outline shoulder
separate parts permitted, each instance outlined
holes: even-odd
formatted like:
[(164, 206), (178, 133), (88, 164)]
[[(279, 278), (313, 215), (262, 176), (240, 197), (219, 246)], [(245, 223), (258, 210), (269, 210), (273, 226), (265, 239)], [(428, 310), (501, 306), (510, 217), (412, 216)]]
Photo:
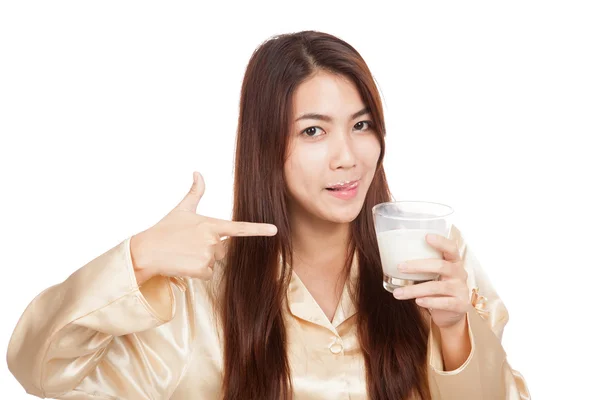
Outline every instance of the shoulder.
[(459, 228), (454, 225), (452, 225), (449, 237), (452, 240), (456, 243), (461, 258), (463, 262), (464, 267), (468, 273), (469, 277), (469, 286), (475, 286), (475, 281), (477, 273), (481, 268), (479, 261), (475, 256), (472, 250), (469, 246), (466, 239), (464, 234)]
[(468, 274), (467, 284), (471, 298), (471, 302), (476, 311), (486, 320), (488, 320), (489, 325), (496, 335), (501, 338), (503, 328), (508, 321), (509, 317), (508, 311), (504, 303), (499, 296), (487, 272), (472, 248), (468, 243), (463, 233), (454, 226), (452, 236), (457, 241), (464, 267)]
[(466, 248), (466, 242), (463, 234), (459, 228), (454, 225), (452, 225), (450, 231), (449, 238), (454, 241), (457, 245), (459, 250), (459, 253), (463, 259), (464, 259)]

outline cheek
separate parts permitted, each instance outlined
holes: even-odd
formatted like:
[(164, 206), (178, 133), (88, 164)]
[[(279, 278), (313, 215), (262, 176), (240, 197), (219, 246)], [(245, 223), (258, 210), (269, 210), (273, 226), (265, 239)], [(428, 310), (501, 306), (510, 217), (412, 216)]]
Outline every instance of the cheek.
[(319, 178), (321, 174), (316, 161), (314, 152), (304, 152), (297, 149), (288, 158), (284, 166), (285, 182), (290, 193), (294, 195), (294, 197), (305, 197), (313, 187), (318, 186), (320, 182)]
[(379, 141), (375, 135), (363, 137), (359, 144), (357, 152), (359, 158), (364, 167), (374, 169), (377, 165), (381, 151), (381, 147)]
[(324, 161), (326, 158), (326, 152), (323, 146), (305, 146), (300, 144), (294, 147), (290, 153), (284, 167), (286, 180), (291, 190), (318, 185), (320, 185), (323, 174)]

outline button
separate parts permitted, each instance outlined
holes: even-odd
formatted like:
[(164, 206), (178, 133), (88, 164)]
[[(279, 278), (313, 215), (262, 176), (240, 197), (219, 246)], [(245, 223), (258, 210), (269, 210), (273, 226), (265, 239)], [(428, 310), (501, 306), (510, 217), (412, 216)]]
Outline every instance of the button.
[(338, 343), (334, 343), (329, 347), (330, 351), (334, 354), (338, 354), (343, 350), (343, 346), (342, 345)]

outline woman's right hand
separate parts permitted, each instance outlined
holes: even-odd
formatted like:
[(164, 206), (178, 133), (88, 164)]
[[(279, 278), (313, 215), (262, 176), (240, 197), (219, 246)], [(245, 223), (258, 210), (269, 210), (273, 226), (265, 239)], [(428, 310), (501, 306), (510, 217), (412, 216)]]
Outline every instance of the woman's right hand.
[(182, 276), (193, 277), (207, 280), (211, 278), (215, 261), (225, 258), (225, 251), (221, 238), (227, 236), (274, 236), (277, 232), (276, 226), (271, 224), (231, 221), (213, 218), (197, 214), (196, 210), (205, 190), (204, 180), (198, 172), (194, 172), (194, 181), (190, 190), (177, 206), (155, 225), (131, 237), (131, 252), (135, 274), (139, 285), (154, 276), (159, 275), (174, 277)]

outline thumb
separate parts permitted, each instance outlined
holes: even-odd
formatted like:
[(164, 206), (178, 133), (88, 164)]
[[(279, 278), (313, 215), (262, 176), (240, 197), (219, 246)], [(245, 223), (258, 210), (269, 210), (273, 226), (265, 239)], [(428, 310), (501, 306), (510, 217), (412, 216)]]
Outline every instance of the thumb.
[(186, 195), (178, 205), (177, 208), (184, 211), (190, 211), (195, 213), (198, 206), (199, 202), (203, 195), (205, 190), (205, 184), (202, 175), (198, 172), (194, 171), (193, 176), (193, 183), (189, 191)]

